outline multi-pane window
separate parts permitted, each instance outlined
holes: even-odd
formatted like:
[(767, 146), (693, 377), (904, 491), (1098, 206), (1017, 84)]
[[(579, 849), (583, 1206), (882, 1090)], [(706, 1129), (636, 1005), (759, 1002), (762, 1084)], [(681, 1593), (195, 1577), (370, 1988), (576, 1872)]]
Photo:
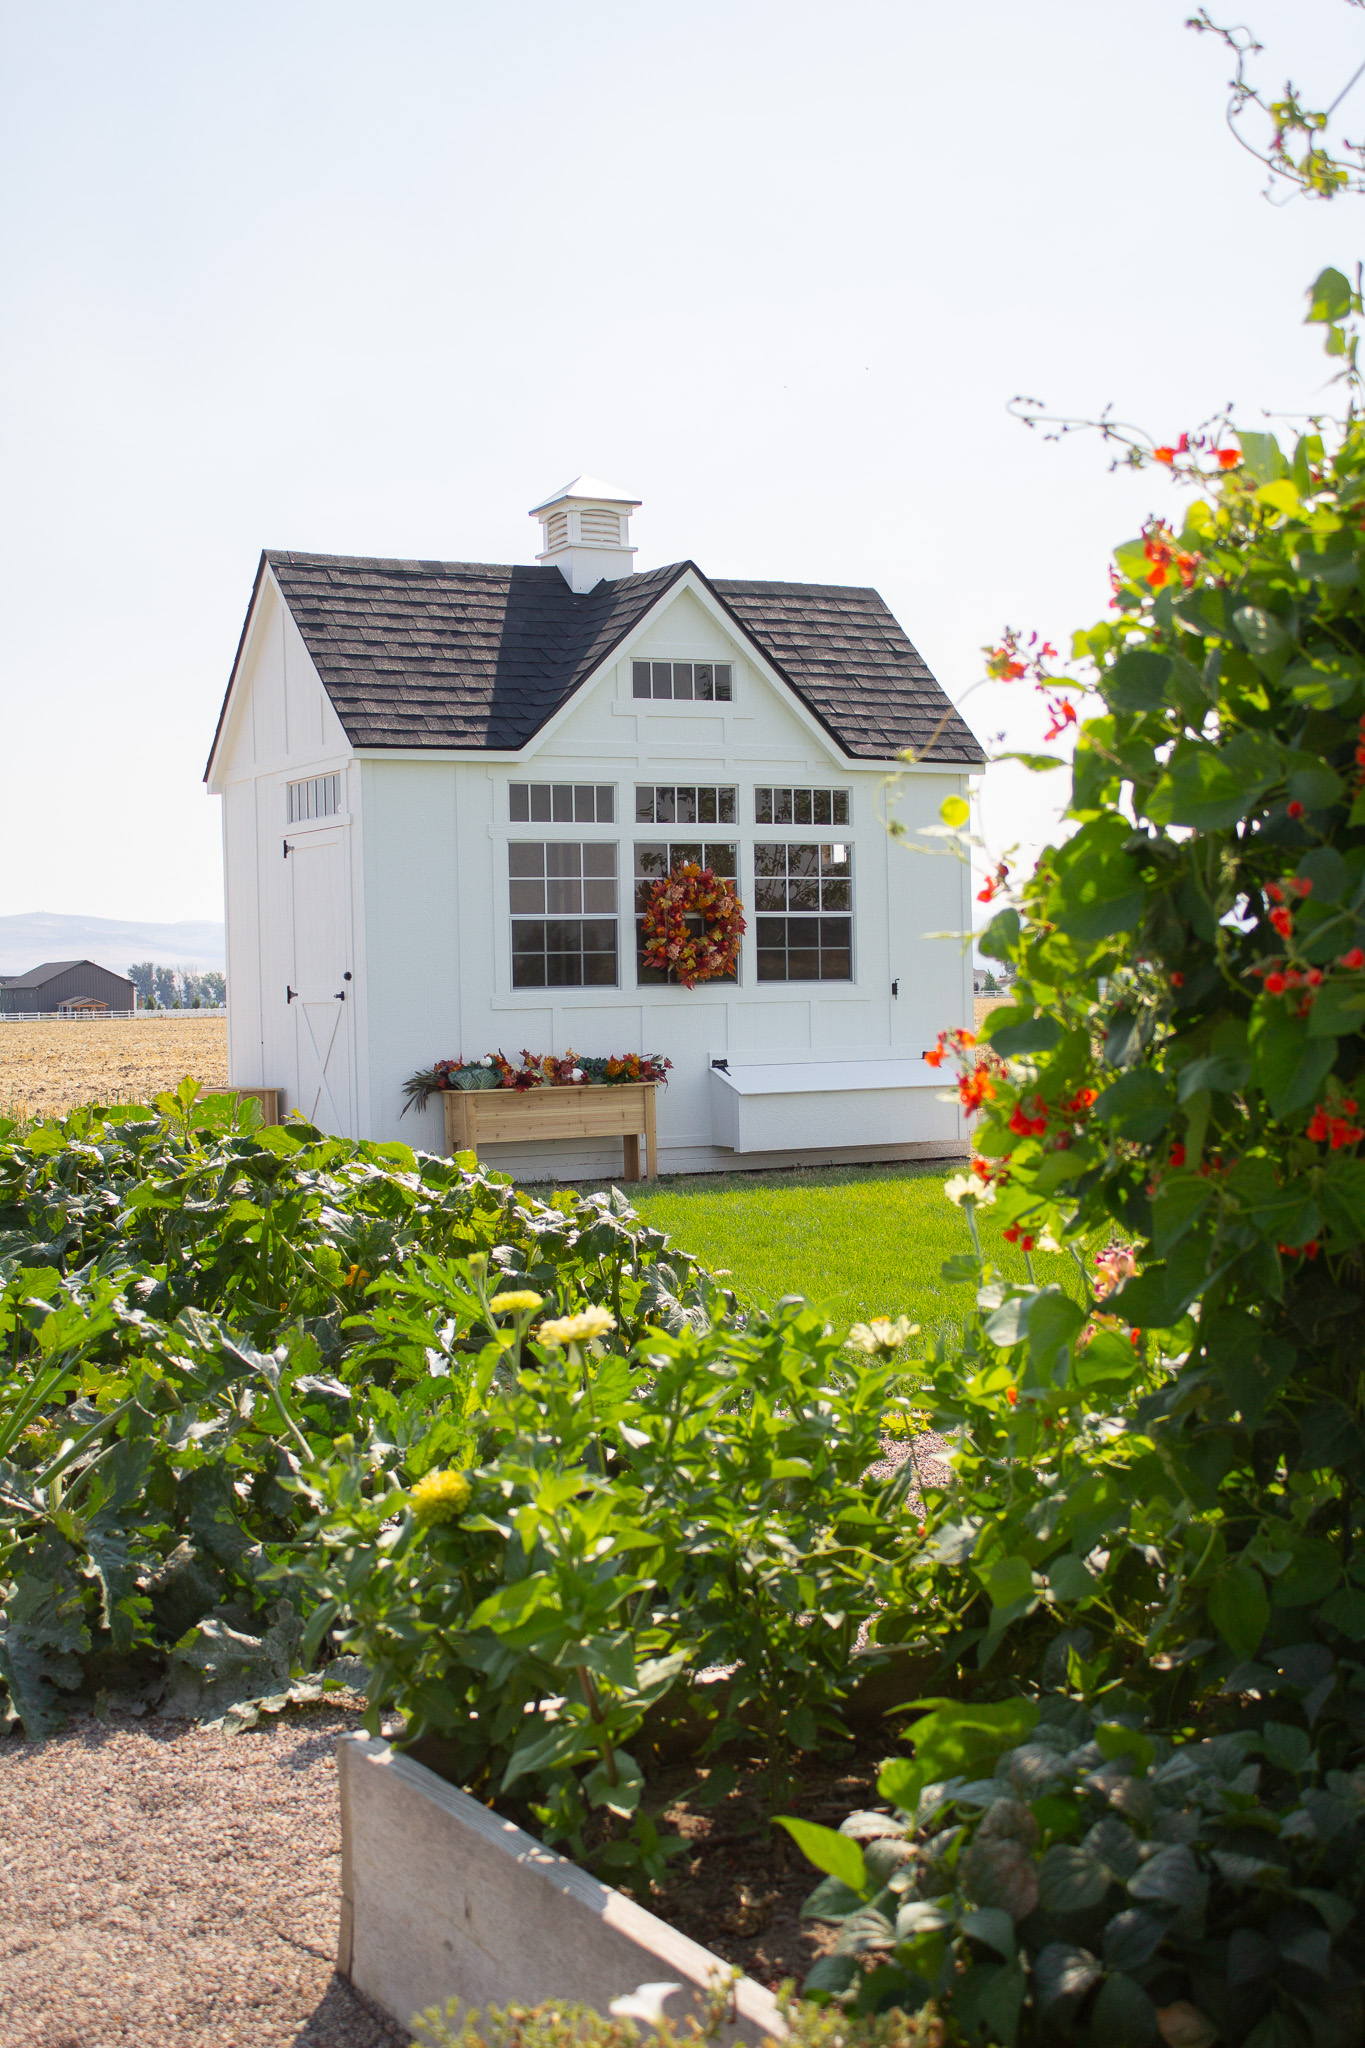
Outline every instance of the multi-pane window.
[(514, 987), (565, 987), (617, 984), (617, 849), (615, 844), (586, 844), (577, 842), (513, 843), (508, 846), (512, 935), (512, 983)]
[(695, 825), (736, 822), (736, 791), (734, 787), (636, 785), (636, 822), (644, 823)]
[(340, 773), (290, 782), (287, 786), (287, 823), (293, 824), (338, 814), (340, 810)]
[(847, 844), (758, 843), (755, 847), (754, 918), (758, 981), (852, 980), (851, 849)]
[(732, 699), (732, 663), (648, 661), (633, 662), (633, 694), (635, 698), (674, 700), (728, 701)]
[(511, 822), (613, 823), (615, 819), (614, 785), (514, 782), (509, 785), (509, 811)]
[[(642, 914), (647, 905), (651, 888), (676, 868), (690, 864), (711, 868), (716, 875), (734, 880), (737, 875), (737, 849), (734, 843), (700, 842), (637, 843), (634, 849), (637, 979), (641, 985), (674, 984), (676, 977), (671, 973), (646, 964), (643, 955), (643, 931)], [(699, 933), (702, 929), (702, 920), (688, 920)], [(737, 977), (733, 974), (716, 979), (733, 982)]]
[(849, 824), (849, 793), (848, 789), (755, 787), (755, 820), (756, 824), (834, 825)]

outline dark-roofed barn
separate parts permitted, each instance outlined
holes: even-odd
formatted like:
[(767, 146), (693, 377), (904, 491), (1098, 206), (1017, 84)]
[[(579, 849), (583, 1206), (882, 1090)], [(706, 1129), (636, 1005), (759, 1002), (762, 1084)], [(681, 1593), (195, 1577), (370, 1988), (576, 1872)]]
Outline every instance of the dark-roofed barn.
[(113, 1014), (132, 1013), (136, 1007), (136, 991), (131, 980), (88, 960), (48, 962), (18, 976), (0, 977), (0, 1014), (55, 1013), (77, 1004), (101, 1003)]
[[(971, 1022), (971, 970), (958, 944), (928, 935), (970, 927), (969, 869), (897, 847), (882, 824), (887, 775), (901, 775), (897, 812), (910, 831), (938, 824), (944, 798), (965, 794), (984, 758), (979, 745), (883, 600), (870, 588), (714, 579), (690, 561), (636, 574), (628, 529), (637, 500), (583, 477), (535, 508), (545, 541), (535, 567), (264, 553), (205, 775), (223, 800), (233, 1084), (283, 1087), (286, 1102), (340, 1133), (441, 1143), (440, 1103), (399, 1127), (405, 1078), (436, 1060), (495, 1052), (663, 1052), (674, 1064), (658, 1113), (665, 1170), (800, 1158), (913, 1156), (961, 1149), (961, 1124), (920, 1057), (939, 1029)], [(736, 975), (688, 989), (642, 960), (637, 917), (656, 881), (689, 860), (732, 878), (748, 920)], [(572, 1152), (508, 1148), (499, 1160), (521, 1171), (594, 1172), (615, 1158), (586, 1140)]]

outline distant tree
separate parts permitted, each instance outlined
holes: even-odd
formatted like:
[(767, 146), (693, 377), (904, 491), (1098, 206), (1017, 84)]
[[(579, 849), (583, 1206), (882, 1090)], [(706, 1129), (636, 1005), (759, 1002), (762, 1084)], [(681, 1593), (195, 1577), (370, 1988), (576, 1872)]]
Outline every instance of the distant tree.
[(157, 965), (154, 969), (154, 989), (156, 1002), (159, 1007), (168, 1008), (178, 1007), (180, 1003), (180, 991), (178, 971), (174, 968)]
[(996, 976), (992, 971), (987, 970), (984, 979), (982, 989), (983, 994), (994, 995), (1000, 993), (1000, 986)]
[(226, 979), (223, 973), (216, 971), (207, 971), (199, 977), (199, 990), (206, 1006), (221, 1007), (226, 1004)]
[(139, 1004), (144, 1007), (153, 1006), (155, 999), (155, 976), (156, 970), (151, 960), (130, 964), (127, 970), (127, 975), (134, 985)]

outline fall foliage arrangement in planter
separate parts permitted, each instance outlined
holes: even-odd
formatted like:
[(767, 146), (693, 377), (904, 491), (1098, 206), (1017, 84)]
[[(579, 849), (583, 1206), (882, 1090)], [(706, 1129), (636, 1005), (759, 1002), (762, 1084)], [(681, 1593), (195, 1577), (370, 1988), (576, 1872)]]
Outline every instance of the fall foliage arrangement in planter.
[(471, 1061), (439, 1060), (404, 1083), (404, 1115), (408, 1108), (424, 1109), (432, 1093), (506, 1088), (523, 1092), (532, 1088), (641, 1083), (665, 1083), (673, 1062), (661, 1055), (624, 1054), (604, 1056), (579, 1056), (571, 1050), (562, 1056), (534, 1054), (523, 1048), (518, 1066), (500, 1051)]

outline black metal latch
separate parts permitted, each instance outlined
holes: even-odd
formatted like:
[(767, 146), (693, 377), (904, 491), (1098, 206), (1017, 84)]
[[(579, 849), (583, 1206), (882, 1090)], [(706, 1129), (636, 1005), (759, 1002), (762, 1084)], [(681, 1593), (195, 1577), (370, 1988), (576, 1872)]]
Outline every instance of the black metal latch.
[(283, 842), (283, 857), (287, 859), (292, 849), (286, 837)]
[(346, 998), (346, 992), (343, 988), (343, 990), (335, 992), (335, 999), (345, 1002)]
[(298, 992), (293, 990), (291, 985), (287, 984), (286, 993), (287, 1006), (298, 996)]
[(893, 979), (891, 986), (891, 991), (893, 998), (898, 999), (899, 991), (899, 983), (898, 979)]
[(728, 1073), (729, 1071), (727, 1058), (713, 1058), (711, 1065), (713, 1069), (719, 1070)]

